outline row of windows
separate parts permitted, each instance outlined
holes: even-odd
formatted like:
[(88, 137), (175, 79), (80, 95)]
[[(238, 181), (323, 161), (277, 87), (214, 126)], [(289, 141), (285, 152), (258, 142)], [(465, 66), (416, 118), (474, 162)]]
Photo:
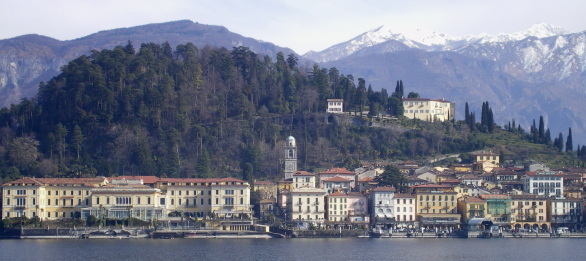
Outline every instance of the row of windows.
[[(332, 197), (330, 197), (329, 200), (330, 203), (338, 203), (338, 198)], [(347, 198), (340, 198), (340, 203), (347, 203)]]
[[(28, 194), (25, 192), (28, 191), (23, 189), (20, 189), (16, 190), (16, 195), (24, 195)], [(11, 195), (11, 190), (7, 189), (6, 190), (6, 195)], [(36, 190), (32, 190), (32, 195), (35, 195), (36, 194)]]
[[(180, 190), (176, 193), (180, 196), (183, 194), (189, 197), (190, 191), (182, 191)], [(235, 195), (235, 190), (225, 190), (224, 193), (226, 195)], [(198, 195), (198, 191), (196, 190), (194, 190), (192, 194), (193, 196)], [(199, 191), (199, 195), (204, 195), (204, 190)], [(240, 190), (240, 195), (244, 195), (244, 190)], [(173, 190), (171, 190), (171, 195), (175, 195), (175, 191)], [(208, 195), (212, 195), (212, 191), (210, 190), (208, 190)], [(220, 190), (215, 190), (215, 194), (218, 195)]]
[[(190, 200), (185, 198), (184, 202), (182, 199), (178, 199), (177, 202), (179, 206), (183, 205), (188, 206), (190, 206)], [(234, 205), (234, 198), (230, 197), (226, 197), (225, 199), (224, 197), (224, 205)], [(191, 205), (196, 206), (197, 206), (197, 199), (194, 198)], [(219, 198), (215, 198), (215, 205), (220, 204)], [(240, 198), (239, 203), (240, 201), (240, 205), (244, 205), (244, 198)], [(205, 205), (204, 202), (205, 202), (203, 198), (201, 198), (200, 201), (200, 205)], [(171, 199), (171, 202), (170, 200), (171, 205), (175, 205), (175, 199)], [(212, 205), (212, 199), (208, 199), (208, 205)]]
[[(451, 204), (452, 208), (454, 206), (454, 202), (444, 202), (446, 203), (445, 205), (447, 206)], [(438, 206), (442, 206), (442, 201), (440, 201), (439, 203), (438, 201)], [(423, 206), (423, 202), (420, 201), (419, 204), (420, 202), (419, 206)], [(436, 206), (436, 202), (432, 202), (432, 206)], [(426, 202), (426, 206), (429, 207), (429, 202)]]
[[(407, 199), (402, 199), (403, 203), (403, 204), (407, 204)], [(401, 199), (397, 199), (397, 204), (401, 204)], [(410, 205), (411, 203), (412, 205), (412, 200), (414, 199), (410, 199), (408, 200)]]
[[(16, 198), (15, 197), (14, 202), (16, 206), (26, 206), (26, 202), (27, 202), (26, 198)], [(74, 199), (61, 199), (61, 206), (74, 206)], [(47, 206), (55, 206), (59, 206), (60, 200), (58, 199), (54, 199), (54, 201), (51, 199), (47, 199)], [(37, 204), (36, 199), (37, 198), (32, 198), (31, 201), (31, 205), (35, 206)], [(10, 206), (11, 202), (10, 198), (6, 198), (5, 203), (6, 201), (6, 206)], [(77, 205), (82, 205), (82, 200), (78, 198)], [(89, 199), (85, 199), (85, 205), (89, 205)], [(52, 204), (53, 201), (53, 205)]]
[[(409, 221), (413, 221), (413, 216), (411, 215), (403, 215), (403, 217), (401, 220), (401, 215), (397, 215), (396, 217), (396, 221)], [(408, 220), (407, 219), (407, 217), (409, 217)]]
[[(310, 213), (308, 212), (311, 212), (311, 210), (310, 206), (307, 206), (306, 211), (306, 212)], [(320, 212), (319, 209), (319, 207), (317, 206), (315, 206), (315, 212)], [(298, 212), (302, 212), (302, 206), (298, 206)]]
[(535, 182), (534, 184), (533, 182), (533, 187), (545, 188), (549, 188), (550, 187), (552, 188), (559, 187), (557, 188), (561, 187), (561, 182)]
[[(330, 215), (338, 215), (338, 211), (330, 211)], [(345, 211), (340, 211), (340, 215), (346, 215), (349, 214)]]
[[(316, 197), (315, 200), (314, 204), (319, 204), (319, 198)], [(306, 200), (307, 204), (311, 204), (311, 198), (307, 198)], [(303, 204), (302, 202), (302, 198), (298, 198), (298, 204)]]
[(560, 180), (563, 178), (561, 177), (556, 177), (558, 176), (551, 177), (547, 176), (543, 177), (544, 176), (540, 176), (538, 177), (534, 177), (534, 180)]
[[(431, 198), (432, 201), (436, 201), (436, 195), (433, 195)], [(426, 201), (428, 201), (430, 200), (430, 196), (428, 195), (426, 195), (425, 198)], [(437, 198), (438, 201), (440, 201), (442, 200), (442, 196), (440, 195), (438, 195)], [(444, 201), (448, 201), (449, 196), (447, 195), (444, 196)], [(455, 200), (455, 196), (453, 194), (451, 197), (451, 201), (453, 201)], [(420, 195), (420, 201), (423, 201), (423, 195)]]

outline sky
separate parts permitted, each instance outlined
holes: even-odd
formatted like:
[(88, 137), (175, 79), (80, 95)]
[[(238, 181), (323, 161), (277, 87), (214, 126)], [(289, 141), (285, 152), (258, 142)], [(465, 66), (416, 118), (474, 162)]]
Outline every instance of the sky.
[(26, 34), (38, 34), (61, 40), (69, 40), (82, 37), (99, 31), (186, 19), (204, 24), (224, 26), (232, 32), (292, 49), (301, 55), (311, 50), (320, 51), (334, 45), (351, 39), (363, 33), (387, 24), (397, 31), (419, 28), (443, 33), (453, 36), (475, 35), (485, 33), (494, 35), (512, 33), (525, 30), (535, 24), (542, 22), (562, 27), (571, 32), (580, 32), (586, 30), (586, 1), (580, 0), (423, 0), (396, 1), (392, 0), (218, 0), (17, 0), (0, 0), (0, 39), (6, 39)]

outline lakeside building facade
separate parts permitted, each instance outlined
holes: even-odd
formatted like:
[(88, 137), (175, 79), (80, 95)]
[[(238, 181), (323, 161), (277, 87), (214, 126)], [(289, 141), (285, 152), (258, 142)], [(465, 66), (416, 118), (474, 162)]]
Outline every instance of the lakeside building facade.
[[(125, 219), (131, 217), (146, 221), (161, 220), (167, 218), (171, 212), (183, 216), (213, 219), (221, 219), (227, 221), (218, 223), (225, 229), (230, 229), (230, 220), (237, 219), (239, 223), (245, 220), (252, 225), (252, 210), (250, 204), (250, 187), (247, 182), (233, 178), (211, 179), (173, 179), (148, 176), (135, 178), (129, 177), (109, 178), (75, 178), (45, 179), (23, 178), (4, 184), (2, 188), (3, 194), (2, 208), (4, 217), (38, 217), (42, 220), (56, 220), (78, 218), (87, 219), (90, 215), (98, 218)], [(144, 180), (149, 180), (149, 185), (144, 184)]]
[(343, 109), (343, 105), (344, 101), (343, 99), (327, 99), (327, 113), (344, 113)]
[(443, 99), (412, 98), (411, 98), (404, 98), (402, 99), (404, 110), (404, 116), (411, 119), (416, 119), (433, 122), (440, 121), (449, 121), (454, 119), (455, 115), (455, 103), (453, 103)]
[(522, 177), (524, 192), (529, 193), (536, 195), (547, 196), (555, 196), (559, 197), (564, 195), (564, 186), (563, 182), (564, 178), (562, 173), (553, 171), (535, 171), (533, 172), (529, 171)]

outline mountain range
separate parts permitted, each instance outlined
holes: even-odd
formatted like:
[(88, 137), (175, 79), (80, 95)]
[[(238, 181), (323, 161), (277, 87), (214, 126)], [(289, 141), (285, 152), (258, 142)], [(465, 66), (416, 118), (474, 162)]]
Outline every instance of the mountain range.
[(522, 32), (494, 36), (485, 34), (473, 36), (453, 37), (440, 33), (417, 30), (399, 33), (387, 26), (383, 26), (319, 52), (308, 52), (305, 57), (320, 63), (323, 67), (335, 67), (342, 72), (364, 78), (376, 89), (384, 88), (393, 91), (395, 82), (399, 79), (404, 80), (406, 92), (417, 92), (424, 98), (444, 98), (457, 103), (458, 118), (463, 118), (464, 103), (468, 102), (472, 111), (478, 114), (483, 101), (489, 101), (494, 111), (497, 124), (502, 125), (514, 119), (528, 129), (533, 120), (543, 116), (547, 126), (552, 130), (552, 136), (557, 137), (557, 133), (563, 132), (564, 139), (571, 126), (575, 142), (585, 142), (586, 115), (581, 113), (581, 103), (586, 97), (585, 79), (586, 61), (586, 32), (570, 33), (559, 27), (541, 23)]
[[(502, 125), (513, 119), (527, 130), (533, 120), (543, 116), (554, 137), (562, 132), (567, 135), (568, 127), (572, 128), (575, 142), (584, 144), (586, 140), (586, 114), (581, 113), (581, 101), (586, 98), (585, 79), (586, 61), (586, 32), (570, 33), (561, 28), (545, 24), (538, 24), (525, 31), (511, 34), (454, 37), (421, 29), (407, 32), (396, 32), (389, 26), (382, 26), (319, 52), (310, 52), (299, 58), (317, 62), (323, 67), (336, 67), (341, 73), (364, 79), (376, 90), (384, 88), (392, 92), (398, 79), (404, 82), (406, 92), (416, 92), (427, 98), (444, 98), (457, 104), (457, 118), (462, 119), (465, 101), (469, 103), (472, 111), (479, 113), (482, 101), (489, 101), (494, 111), (496, 124)], [(103, 31), (74, 40), (62, 41), (39, 35), (26, 35), (0, 41), (0, 106), (8, 106), (24, 97), (32, 97), (36, 94), (39, 82), (48, 80), (59, 72), (59, 68), (77, 56), (90, 54), (91, 50), (109, 49), (131, 41), (136, 48), (142, 43), (149, 42), (160, 43), (169, 42), (172, 47), (182, 43), (191, 42), (202, 49), (206, 45), (230, 48), (241, 45), (249, 47), (254, 52), (275, 57), (276, 52), (296, 53), (290, 49), (239, 35), (221, 26), (205, 25), (188, 21), (176, 21)]]
[(36, 94), (40, 81), (47, 81), (58, 74), (61, 67), (70, 61), (82, 55), (89, 55), (94, 50), (112, 49), (117, 46), (125, 46), (130, 40), (135, 48), (139, 48), (141, 43), (155, 43), (160, 44), (167, 42), (173, 47), (190, 42), (201, 48), (207, 45), (212, 46), (222, 46), (230, 49), (235, 46), (247, 46), (254, 52), (276, 57), (276, 53), (281, 52), (285, 54), (294, 53), (291, 49), (277, 46), (271, 43), (260, 41), (231, 32), (223, 26), (205, 25), (186, 20), (181, 20), (167, 23), (151, 24), (140, 26), (102, 31), (77, 39), (65, 41), (60, 41), (49, 37), (38, 35), (25, 35), (9, 39), (0, 40), (0, 107), (5, 107), (18, 102), (25, 97), (32, 97)]

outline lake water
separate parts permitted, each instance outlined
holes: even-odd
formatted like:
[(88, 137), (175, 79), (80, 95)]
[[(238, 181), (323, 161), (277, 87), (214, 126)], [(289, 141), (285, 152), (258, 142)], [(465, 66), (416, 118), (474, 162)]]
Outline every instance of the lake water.
[(208, 260), (361, 260), (529, 260), (581, 260), (586, 258), (586, 239), (567, 239), (562, 238), (548, 239), (453, 239), (445, 238), (441, 239), (431, 238), (427, 239), (369, 238), (342, 238), (338, 239), (172, 239), (166, 240), (144, 239), (94, 239), (82, 240), (78, 239), (0, 240), (0, 260)]

